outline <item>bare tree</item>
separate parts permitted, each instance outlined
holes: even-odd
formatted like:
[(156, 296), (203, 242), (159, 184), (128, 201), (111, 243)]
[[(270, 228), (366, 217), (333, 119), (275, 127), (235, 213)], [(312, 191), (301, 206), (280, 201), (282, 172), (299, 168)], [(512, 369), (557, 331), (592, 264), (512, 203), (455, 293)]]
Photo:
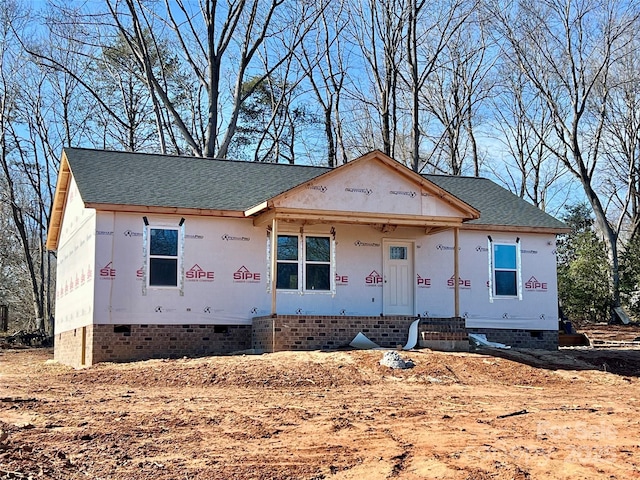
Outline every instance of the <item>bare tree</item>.
[[(242, 87), (248, 78), (255, 75), (257, 68), (264, 68), (258, 55), (261, 48), (270, 52), (270, 64), (259, 75), (263, 82), (289, 59), (317, 18), (322, 9), (310, 3), (290, 0), (240, 0), (225, 2), (214, 0), (201, 0), (197, 10), (192, 2), (147, 2), (143, 0), (106, 0), (107, 11), (101, 12), (95, 6), (87, 11), (60, 2), (52, 7), (57, 18), (66, 18), (64, 25), (72, 28), (58, 28), (55, 32), (60, 38), (70, 40), (65, 31), (82, 32), (73, 38), (76, 43), (72, 53), (93, 62), (99, 61), (103, 48), (113, 45), (113, 39), (120, 38), (136, 66), (135, 72), (147, 87), (160, 151), (167, 151), (169, 144), (180, 153), (185, 147), (196, 156), (225, 157), (236, 130), (240, 106), (253, 93)], [(24, 48), (46, 66), (72, 75), (97, 103), (99, 108), (123, 129), (131, 129), (127, 117), (121, 118), (106, 101), (84, 70), (70, 68), (40, 45), (25, 42)], [(178, 68), (180, 72), (179, 82), (173, 76)], [(171, 55), (168, 45), (177, 53)], [(198, 83), (189, 83), (189, 77)], [(60, 27), (63, 22), (53, 21)]]
[[(495, 140), (504, 146), (507, 154), (504, 162), (491, 166), (493, 173), (508, 188), (522, 198), (529, 200), (540, 209), (546, 210), (550, 198), (558, 192), (564, 192), (565, 198), (570, 191), (569, 187), (560, 183), (567, 173), (566, 168), (545, 144), (554, 134), (553, 123), (545, 102), (538, 91), (531, 88), (524, 74), (507, 62), (502, 66), (499, 82), (501, 86), (494, 97), (492, 102), (496, 135)], [(562, 200), (554, 202), (560, 205), (565, 204)]]
[(347, 80), (347, 63), (345, 59), (347, 54), (342, 33), (348, 22), (344, 1), (338, 2), (328, 2), (320, 17), (318, 27), (313, 31), (314, 35), (308, 35), (306, 39), (302, 44), (298, 56), (300, 62), (323, 114), (324, 133), (327, 147), (327, 162), (330, 167), (334, 167), (349, 160), (350, 156), (345, 144), (343, 132), (341, 105), (344, 87)]
[[(404, 79), (409, 91), (411, 119), (411, 131), (412, 145), (411, 168), (417, 172), (421, 169), (420, 149), (422, 133), (421, 129), (422, 91), (427, 81), (436, 70), (443, 68), (441, 57), (446, 48), (453, 43), (457, 44), (451, 51), (462, 48), (462, 43), (453, 39), (462, 39), (460, 32), (475, 9), (475, 2), (466, 0), (427, 2), (423, 0), (407, 0), (407, 35), (405, 35), (407, 71)], [(463, 59), (457, 57), (457, 53), (451, 55), (450, 60), (459, 60), (458, 65), (450, 69), (449, 72), (462, 73), (460, 67), (464, 68), (464, 73), (473, 75), (463, 85), (474, 89), (473, 81), (478, 72), (471, 72), (463, 62), (470, 62), (471, 55), (483, 55), (485, 45), (468, 45), (468, 39), (464, 38), (466, 52), (475, 52)], [(451, 122), (459, 122), (461, 126), (470, 126), (471, 119), (467, 119), (468, 123), (463, 122), (462, 112), (469, 110), (469, 97), (460, 100), (465, 104), (452, 107), (460, 111), (450, 121), (442, 120), (446, 122), (446, 128), (451, 128)], [(457, 143), (455, 127), (449, 138), (453, 143)]]
[[(181, 0), (174, 6), (167, 1), (165, 14), (161, 17), (171, 29), (187, 64), (206, 92), (205, 126), (203, 147), (200, 147), (159, 82), (151, 76), (150, 80), (154, 89), (178, 126), (180, 131), (197, 155), (225, 157), (235, 133), (241, 105), (254, 92), (244, 87), (250, 71), (256, 64), (256, 55), (261, 47), (271, 51), (271, 62), (261, 74), (260, 81), (265, 81), (292, 55), (317, 17), (319, 9), (307, 2), (288, 2), (284, 0), (258, 1), (239, 0), (223, 4), (215, 0), (201, 0), (200, 5), (200, 15), (191, 12), (186, 4)], [(137, 23), (136, 9), (143, 9), (143, 4), (138, 0), (127, 0), (132, 22)], [(224, 74), (233, 81), (231, 95), (227, 102), (222, 99)], [(137, 51), (140, 61), (144, 61), (146, 53)], [(266, 45), (274, 39), (278, 39), (274, 46)], [(224, 126), (221, 120), (226, 117)], [(255, 82), (256, 87), (262, 82)]]
[(493, 82), (491, 75), (495, 60), (490, 55), (483, 25), (479, 22), (470, 22), (453, 34), (440, 54), (440, 67), (432, 71), (420, 93), (421, 104), (426, 112), (437, 120), (442, 129), (434, 132), (436, 137), (433, 153), (424, 161), (437, 171), (457, 175), (462, 174), (466, 162), (471, 161), (474, 176), (479, 176), (481, 161), (475, 128), (482, 105), (491, 92)]
[[(20, 330), (25, 330), (29, 328), (33, 318), (33, 305), (28, 295), (25, 296), (24, 292), (29, 292), (31, 288), (28, 275), (23, 260), (22, 250), (17, 233), (13, 227), (12, 213), (8, 204), (0, 199), (0, 221), (4, 226), (3, 233), (0, 237), (0, 304), (8, 306), (9, 310), (9, 324), (11, 329)], [(5, 185), (0, 176), (0, 188), (4, 192)]]
[(597, 191), (595, 175), (602, 159), (603, 135), (610, 89), (610, 75), (612, 66), (619, 62), (631, 33), (636, 30), (640, 8), (636, 1), (620, 2), (604, 0), (545, 0), (540, 2), (492, 2), (492, 9), (498, 31), (504, 37), (506, 52), (545, 101), (553, 122), (554, 142), (538, 135), (553, 153), (580, 182), (586, 197), (594, 211), (598, 228), (604, 238), (610, 267), (610, 285), (614, 306), (620, 303), (619, 289), (618, 233), (613, 225), (609, 223), (604, 205)]
[[(381, 140), (382, 150), (386, 155), (395, 156), (395, 144), (398, 125), (398, 90), (399, 74), (404, 54), (402, 46), (405, 40), (406, 8), (407, 0), (369, 0), (365, 2), (353, 1), (349, 3), (350, 21), (347, 28), (353, 41), (359, 48), (363, 58), (362, 75), (366, 75), (373, 91), (363, 88), (355, 89), (352, 94), (356, 101), (373, 110), (380, 120), (378, 130)], [(371, 138), (374, 144), (367, 149), (375, 148), (375, 138)], [(375, 99), (370, 97), (375, 91)], [(373, 137), (376, 132), (370, 132)]]
[(44, 331), (45, 319), (50, 302), (45, 300), (45, 273), (44, 266), (47, 258), (43, 243), (47, 220), (48, 205), (44, 196), (42, 175), (48, 176), (48, 171), (43, 172), (42, 165), (29, 147), (32, 139), (27, 129), (27, 139), (22, 136), (25, 117), (31, 113), (20, 102), (33, 96), (20, 73), (24, 74), (25, 59), (21, 55), (18, 42), (14, 34), (25, 26), (27, 12), (22, 10), (16, 2), (5, 2), (0, 7), (0, 166), (2, 173), (3, 194), (0, 200), (10, 212), (13, 228), (19, 242), (23, 264), (30, 282), (31, 298), (36, 327)]
[(640, 42), (634, 34), (627, 47), (626, 54), (612, 69), (608, 106), (604, 123), (604, 145), (603, 152), (606, 162), (600, 172), (602, 176), (603, 188), (612, 205), (610, 210), (614, 209), (617, 215), (616, 230), (620, 233), (624, 232), (627, 240), (633, 239), (640, 231), (640, 91), (638, 87), (640, 83)]

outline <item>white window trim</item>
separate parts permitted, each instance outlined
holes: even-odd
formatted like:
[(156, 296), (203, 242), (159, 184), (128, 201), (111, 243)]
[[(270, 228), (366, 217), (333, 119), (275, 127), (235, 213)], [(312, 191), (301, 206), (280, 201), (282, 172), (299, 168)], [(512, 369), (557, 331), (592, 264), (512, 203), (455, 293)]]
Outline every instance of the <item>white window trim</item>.
[[(490, 303), (497, 299), (500, 300), (510, 300), (517, 299), (522, 300), (522, 279), (521, 256), (520, 242), (519, 239), (514, 242), (504, 241), (494, 241), (490, 237), (488, 241), (489, 269), (489, 289)], [(515, 247), (516, 255), (516, 266), (515, 270), (516, 274), (516, 295), (499, 295), (496, 291), (497, 286), (495, 280), (495, 271), (515, 271), (512, 269), (496, 268), (495, 263), (494, 246), (501, 246), (510, 246)]]
[[(151, 224), (145, 227), (146, 232), (145, 239), (145, 278), (145, 284), (148, 289), (159, 290), (180, 290), (182, 295), (183, 290), (183, 278), (184, 274), (182, 261), (184, 244), (184, 226), (180, 226), (161, 224)], [(150, 258), (158, 258), (177, 259), (176, 276), (176, 285), (152, 285), (150, 282)], [(151, 255), (151, 229), (166, 230), (175, 230), (177, 233), (177, 256)]]
[[(332, 259), (333, 247), (330, 235), (316, 234), (311, 233), (307, 234), (302, 234), (302, 241), (305, 250), (303, 251), (302, 266), (303, 273), (302, 278), (302, 284), (303, 292), (308, 293), (322, 293), (324, 294), (332, 292), (332, 278), (335, 282), (335, 275), (332, 263)], [(306, 289), (306, 265), (329, 265), (329, 288), (325, 290)], [(308, 237), (319, 238), (325, 238), (329, 240), (329, 259), (326, 261), (306, 261), (306, 240)]]
[[(301, 255), (303, 254), (301, 241), (300, 239), (300, 235), (296, 233), (279, 232), (275, 240), (276, 244), (274, 261), (276, 266), (275, 270), (276, 276), (276, 292), (295, 292), (297, 293), (301, 291), (301, 285), (300, 281), (301, 277)], [(298, 284), (297, 288), (285, 289), (277, 287), (277, 279), (278, 265), (281, 264), (296, 264), (298, 273)], [(298, 243), (297, 260), (278, 260), (279, 237), (296, 237)]]
[[(297, 263), (298, 269), (298, 289), (286, 289), (276, 288), (277, 292), (282, 293), (297, 293), (302, 295), (311, 294), (325, 294), (335, 295), (336, 291), (335, 273), (336, 269), (335, 260), (335, 242), (331, 234), (319, 233), (307, 233), (279, 232), (277, 237), (286, 236), (297, 237), (298, 241), (298, 260), (277, 260), (277, 246), (276, 249), (276, 273), (278, 263)], [(325, 290), (306, 289), (306, 264), (315, 265), (329, 265), (329, 289)], [(329, 260), (325, 262), (317, 261), (306, 261), (306, 241), (307, 237), (320, 238), (327, 238), (329, 241)]]

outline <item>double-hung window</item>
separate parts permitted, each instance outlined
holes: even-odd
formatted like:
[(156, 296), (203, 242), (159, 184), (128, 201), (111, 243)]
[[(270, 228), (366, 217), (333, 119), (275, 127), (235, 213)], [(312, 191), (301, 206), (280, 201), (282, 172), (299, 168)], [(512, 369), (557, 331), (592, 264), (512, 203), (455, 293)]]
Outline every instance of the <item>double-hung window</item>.
[(179, 232), (177, 228), (159, 228), (149, 227), (149, 264), (148, 276), (149, 286), (164, 287), (178, 287), (178, 254)]
[(497, 297), (518, 297), (518, 248), (517, 244), (509, 244), (493, 243), (492, 248), (493, 284), (493, 294)]
[(277, 252), (277, 279), (276, 283), (277, 289), (282, 290), (331, 291), (331, 242), (329, 236), (320, 236), (304, 235), (300, 237), (296, 235), (279, 235), (278, 239)]
[(276, 283), (277, 289), (288, 290), (298, 290), (299, 264), (299, 243), (298, 236), (294, 235), (283, 235), (278, 237), (277, 252), (277, 281)]
[(330, 284), (330, 241), (329, 237), (305, 236), (305, 263), (304, 267), (305, 283), (305, 290), (312, 290), (329, 291), (331, 287)]

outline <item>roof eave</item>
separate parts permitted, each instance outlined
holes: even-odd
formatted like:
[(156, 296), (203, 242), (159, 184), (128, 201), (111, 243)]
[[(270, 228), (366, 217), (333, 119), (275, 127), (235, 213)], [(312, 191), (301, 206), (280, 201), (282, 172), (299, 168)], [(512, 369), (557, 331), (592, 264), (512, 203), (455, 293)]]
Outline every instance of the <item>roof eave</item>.
[(71, 177), (71, 171), (65, 151), (63, 149), (53, 202), (51, 207), (50, 218), (45, 246), (48, 250), (53, 251), (57, 250), (58, 246), (63, 217), (66, 206)]
[(469, 223), (463, 223), (460, 229), (469, 230), (496, 231), (503, 232), (526, 233), (556, 234), (556, 235), (569, 233), (571, 229), (567, 227), (552, 227), (523, 225), (508, 225)]
[(269, 201), (265, 201), (252, 207), (244, 211), (244, 216), (247, 217), (255, 215), (260, 213), (269, 208)]
[(84, 207), (94, 209), (97, 211), (104, 211), (143, 214), (175, 214), (201, 216), (230, 217), (233, 218), (245, 218), (244, 211), (238, 210), (212, 209), (185, 207), (168, 207), (141, 205), (117, 204), (90, 202), (86, 202)]

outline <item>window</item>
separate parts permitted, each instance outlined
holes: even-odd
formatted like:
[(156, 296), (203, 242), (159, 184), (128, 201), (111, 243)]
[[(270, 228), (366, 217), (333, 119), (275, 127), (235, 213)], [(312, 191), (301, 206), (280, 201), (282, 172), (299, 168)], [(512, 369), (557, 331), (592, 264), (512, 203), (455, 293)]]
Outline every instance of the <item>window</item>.
[(492, 248), (493, 258), (493, 274), (494, 294), (497, 296), (506, 296), (513, 297), (518, 296), (518, 271), (517, 246), (513, 244), (494, 244)]
[[(300, 290), (304, 284), (304, 291), (331, 291), (331, 244), (329, 236), (305, 236), (302, 245), (304, 252), (300, 252), (299, 236), (295, 235), (282, 235), (278, 237), (277, 254), (277, 274), (276, 287), (280, 290)], [(300, 278), (301, 274), (305, 278), (303, 283)]]
[(326, 291), (330, 290), (330, 242), (328, 237), (311, 237), (309, 236), (305, 238), (305, 290), (322, 290)]
[(277, 289), (285, 289), (298, 290), (298, 236), (278, 236), (277, 255), (277, 281), (276, 283)]
[(389, 255), (389, 259), (392, 260), (407, 260), (408, 256), (408, 254), (407, 247), (397, 246), (390, 246)]
[(150, 228), (149, 253), (149, 285), (163, 287), (178, 287), (178, 230), (171, 228)]

